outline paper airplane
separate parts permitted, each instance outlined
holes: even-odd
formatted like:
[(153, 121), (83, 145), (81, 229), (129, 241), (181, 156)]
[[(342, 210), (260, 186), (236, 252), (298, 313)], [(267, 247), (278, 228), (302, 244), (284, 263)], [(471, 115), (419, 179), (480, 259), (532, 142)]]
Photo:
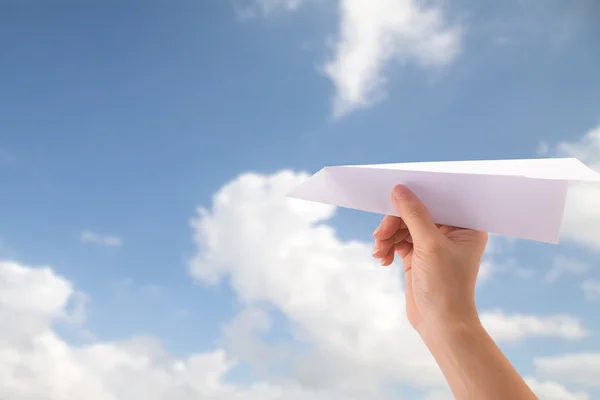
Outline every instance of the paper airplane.
[(407, 163), (393, 164), (336, 166), (324, 168), (293, 190), (288, 196), (295, 198), (387, 215), (397, 215), (391, 197), (393, 188), (398, 184), (405, 184), (423, 201), (436, 223), (544, 242), (557, 243), (567, 195), (570, 182), (600, 182), (600, 175), (575, 158), (551, 158), (543, 159)]

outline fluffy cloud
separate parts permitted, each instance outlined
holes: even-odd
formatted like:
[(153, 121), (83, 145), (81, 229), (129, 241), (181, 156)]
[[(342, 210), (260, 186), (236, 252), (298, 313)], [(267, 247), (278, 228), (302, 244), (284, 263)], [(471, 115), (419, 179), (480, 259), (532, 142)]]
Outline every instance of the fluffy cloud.
[[(332, 54), (323, 66), (324, 74), (334, 83), (335, 93), (333, 104), (334, 116), (338, 118), (358, 109), (365, 108), (385, 97), (386, 93), (383, 87), (387, 80), (387, 71), (393, 62), (402, 63), (410, 62), (422, 68), (442, 67), (453, 61), (460, 52), (462, 27), (449, 25), (440, 4), (427, 6), (417, 0), (335, 0), (331, 4), (337, 4), (339, 16), (338, 32), (332, 45), (333, 49)], [(252, 17), (260, 14), (268, 16), (278, 11), (296, 11), (305, 0), (252, 0), (249, 7), (238, 7), (239, 14), (244, 18)]]
[(548, 317), (544, 317), (516, 314), (509, 315), (499, 310), (484, 312), (481, 317), (482, 322), (486, 329), (496, 341), (518, 341), (528, 337), (558, 337), (569, 340), (581, 339), (589, 334), (578, 319), (568, 315), (556, 315)]
[(600, 353), (577, 353), (551, 357), (543, 357), (535, 359), (534, 363), (538, 372), (542, 375), (559, 379), (564, 382), (574, 383), (588, 386), (594, 388), (600, 388), (600, 382), (598, 378), (600, 375)]
[(340, 394), (326, 390), (310, 390), (291, 383), (270, 384), (258, 382), (248, 386), (236, 386), (227, 382), (226, 376), (236, 365), (236, 361), (231, 359), (220, 349), (179, 359), (171, 357), (156, 340), (145, 337), (134, 338), (117, 342), (96, 342), (80, 346), (68, 345), (53, 329), (53, 323), (69, 313), (68, 304), (76, 294), (71, 284), (48, 268), (32, 268), (12, 262), (0, 262), (0, 322), (4, 328), (0, 332), (0, 398), (18, 400), (69, 400), (81, 398), (93, 400), (163, 400), (175, 398), (179, 400), (274, 400), (278, 399), (307, 400), (341, 399)]
[(26, 344), (31, 337), (43, 332), (50, 322), (56, 320), (67, 320), (72, 316), (68, 309), (73, 291), (71, 284), (66, 280), (55, 277), (50, 268), (46, 267), (35, 269), (26, 268), (15, 262), (3, 261), (0, 265), (0, 324), (2, 328), (0, 336), (15, 343)]
[[(567, 239), (587, 246), (593, 249), (600, 250), (600, 236), (599, 232), (600, 220), (600, 184), (593, 184), (581, 183), (575, 185), (569, 190), (563, 223), (562, 234)], [(576, 157), (595, 170), (600, 172), (600, 125), (586, 134), (578, 141), (560, 143), (557, 147), (557, 154), (563, 156)]]
[(380, 268), (371, 257), (370, 244), (353, 241), (344, 242), (337, 238), (335, 231), (323, 222), (333, 216), (334, 207), (284, 198), (285, 194), (308, 176), (287, 171), (272, 176), (244, 175), (224, 187), (214, 196), (212, 210), (200, 209), (197, 217), (192, 222), (200, 252), (191, 264), (191, 274), (202, 282), (214, 283), (227, 276), (240, 299), (249, 304), (267, 302), (279, 308), (290, 321), (297, 341), (310, 344), (313, 350), (301, 357), (295, 374), (303, 385), (319, 387), (327, 384), (354, 391), (374, 391), (385, 378), (415, 382), (422, 385), (441, 384), (442, 378), (434, 361), (403, 315), (404, 301), (400, 271), (396, 268)]
[[(541, 381), (531, 377), (526, 377), (525, 381), (538, 397), (541, 400), (591, 400), (591, 398), (586, 392), (571, 392), (564, 386), (553, 381)], [(449, 390), (432, 391), (424, 400), (454, 400), (455, 398)]]
[(526, 378), (526, 381), (529, 386), (541, 400), (589, 400), (590, 398), (588, 394), (583, 392), (570, 392), (564, 386), (552, 381), (540, 381), (533, 378)]
[(339, 0), (340, 25), (339, 33), (332, 60), (325, 65), (325, 71), (335, 85), (334, 113), (338, 118), (356, 109), (368, 106), (385, 95), (383, 86), (386, 81), (386, 70), (391, 61), (414, 62), (420, 66), (442, 66), (451, 62), (459, 53), (461, 38), (461, 29), (447, 25), (442, 9), (436, 6), (427, 7), (415, 0)]
[[(192, 223), (194, 238), (200, 251), (190, 264), (190, 271), (198, 281), (213, 285), (227, 278), (241, 301), (250, 308), (264, 303), (276, 307), (289, 321), (295, 341), (303, 346), (303, 356), (294, 359), (294, 379), (304, 386), (319, 388), (330, 386), (350, 392), (373, 393), (382, 383), (400, 381), (423, 387), (443, 385), (443, 379), (434, 361), (407, 321), (404, 312), (404, 296), (400, 270), (395, 267), (382, 269), (370, 256), (372, 244), (353, 241), (342, 241), (326, 222), (334, 213), (334, 207), (285, 198), (285, 194), (308, 176), (285, 171), (271, 176), (247, 174), (224, 186), (213, 198), (212, 209), (200, 208)], [(548, 316), (508, 315), (498, 311), (482, 314), (485, 325), (498, 341), (517, 341), (529, 337), (553, 337), (572, 339), (583, 337), (586, 332), (577, 319), (567, 316)], [(266, 322), (262, 314), (255, 314), (254, 318), (264, 330)]]
[(560, 255), (559, 255), (554, 258), (552, 267), (546, 275), (546, 281), (550, 283), (554, 283), (564, 274), (581, 275), (589, 270), (589, 265), (585, 263), (578, 260)]
[(268, 344), (263, 341), (262, 335), (270, 331), (272, 324), (269, 314), (258, 308), (248, 308), (243, 310), (229, 323), (225, 325), (223, 332), (223, 341), (229, 353), (242, 360), (250, 363), (256, 370), (262, 374), (267, 374), (269, 370), (269, 366), (277, 362), (285, 359), (289, 354), (290, 348), (283, 343), (273, 344)]
[(113, 235), (104, 235), (93, 232), (89, 230), (83, 230), (80, 235), (80, 239), (82, 243), (88, 243), (101, 245), (111, 247), (120, 247), (122, 244), (122, 240), (120, 237)]
[[(304, 400), (347, 399), (388, 398), (385, 382), (399, 382), (433, 391), (432, 396), (443, 396), (445, 384), (433, 360), (406, 320), (400, 269), (382, 268), (370, 257), (370, 244), (356, 241), (342, 241), (326, 222), (334, 215), (334, 207), (287, 199), (283, 195), (307, 176), (286, 171), (270, 176), (246, 174), (226, 185), (215, 195), (211, 209), (200, 208), (192, 224), (199, 251), (190, 264), (190, 271), (199, 282), (213, 284), (227, 278), (245, 309), (223, 328), (223, 348), (179, 358), (172, 356), (152, 337), (136, 337), (118, 341), (92, 341), (76, 346), (63, 340), (54, 327), (56, 323), (71, 318), (83, 320), (85, 311), (71, 282), (59, 276), (47, 267), (30, 267), (14, 262), (0, 262), (0, 356), (0, 398), (66, 400), (81, 398), (96, 400), (171, 399), (236, 400)], [(485, 324), (496, 339), (512, 341), (530, 337), (578, 338), (584, 331), (576, 320), (561, 316), (543, 317), (484, 313)], [(233, 385), (227, 377), (239, 363), (239, 358), (269, 371), (269, 363), (282, 361), (291, 367), (278, 375), (272, 375), (248, 385)], [(282, 343), (266, 343), (262, 336), (272, 330), (271, 313), (276, 308), (285, 318), (292, 338)], [(596, 373), (592, 366), (589, 377)]]

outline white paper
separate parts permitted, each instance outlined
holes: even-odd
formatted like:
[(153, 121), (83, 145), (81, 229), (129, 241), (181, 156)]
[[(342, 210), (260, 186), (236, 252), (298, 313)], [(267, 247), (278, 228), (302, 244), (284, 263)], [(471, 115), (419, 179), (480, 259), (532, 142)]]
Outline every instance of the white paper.
[(398, 215), (392, 203), (392, 190), (398, 184), (404, 184), (422, 200), (436, 223), (545, 242), (557, 243), (568, 189), (570, 182), (589, 181), (600, 182), (600, 175), (574, 158), (439, 162), (345, 166), (325, 167), (291, 192), (290, 197), (387, 215)]

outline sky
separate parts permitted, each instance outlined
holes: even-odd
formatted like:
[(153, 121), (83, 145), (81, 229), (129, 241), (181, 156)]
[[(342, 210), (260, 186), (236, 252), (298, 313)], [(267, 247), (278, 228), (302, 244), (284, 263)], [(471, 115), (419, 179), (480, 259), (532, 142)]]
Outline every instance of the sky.
[[(371, 257), (372, 233), (381, 216), (284, 198), (286, 193), (325, 165), (574, 156), (600, 172), (600, 7), (592, 0), (423, 1), (411, 0), (226, 0), (134, 1), (5, 0), (0, 5), (0, 326), (0, 398), (19, 400), (117, 400), (149, 399), (253, 400), (392, 399), (445, 400), (453, 398), (432, 358), (406, 320), (401, 265), (383, 269)], [(559, 246), (492, 235), (477, 286), (477, 302), (484, 326), (542, 400), (588, 400), (600, 398), (600, 229), (600, 186), (574, 184), (569, 192)]]

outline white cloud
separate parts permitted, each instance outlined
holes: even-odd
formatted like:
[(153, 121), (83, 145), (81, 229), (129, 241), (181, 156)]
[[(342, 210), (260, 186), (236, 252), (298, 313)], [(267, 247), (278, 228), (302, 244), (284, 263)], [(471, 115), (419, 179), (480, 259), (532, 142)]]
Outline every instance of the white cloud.
[(540, 399), (541, 400), (590, 400), (589, 394), (582, 392), (570, 392), (563, 385), (550, 381), (540, 381), (531, 377), (526, 379), (526, 381), (529, 386)]
[[(333, 110), (334, 117), (339, 118), (355, 110), (368, 107), (386, 96), (385, 86), (390, 68), (394, 62), (400, 66), (406, 63), (412, 63), (426, 69), (443, 67), (452, 62), (459, 54), (461, 45), (462, 27), (449, 24), (440, 4), (427, 6), (417, 0), (334, 0), (331, 4), (337, 4), (339, 16), (338, 31), (335, 39), (326, 41), (332, 44), (332, 54), (322, 67), (323, 72), (332, 81), (335, 91)], [(242, 20), (260, 15), (268, 16), (287, 11), (296, 11), (307, 0), (251, 0), (249, 5), (235, 7)]]
[(541, 375), (559, 379), (564, 382), (584, 385), (593, 388), (600, 388), (600, 380), (597, 378), (600, 377), (600, 353), (576, 353), (550, 357), (545, 357), (535, 358), (534, 363), (537, 371)]
[(479, 283), (484, 282), (490, 279), (492, 275), (496, 272), (497, 268), (494, 258), (498, 251), (498, 242), (502, 239), (495, 235), (489, 235), (488, 242), (480, 267), (478, 278)]
[(263, 374), (268, 373), (269, 366), (276, 362), (284, 360), (289, 354), (289, 347), (282, 343), (268, 344), (263, 341), (262, 335), (270, 331), (271, 327), (271, 319), (268, 313), (258, 308), (246, 308), (239, 313), (231, 322), (226, 325), (223, 330), (223, 341), (227, 350), (230, 354), (238, 359), (249, 362), (256, 370)]
[(554, 283), (565, 273), (569, 274), (580, 275), (588, 271), (590, 269), (588, 264), (572, 258), (566, 257), (562, 255), (559, 255), (554, 258), (552, 267), (546, 275), (546, 281), (550, 283)]
[(297, 364), (297, 377), (303, 384), (316, 387), (327, 384), (357, 391), (374, 390), (382, 379), (392, 378), (427, 385), (444, 382), (434, 361), (404, 316), (404, 300), (399, 270), (395, 268), (380, 268), (371, 255), (371, 244), (352, 241), (344, 242), (337, 238), (334, 229), (322, 223), (333, 216), (334, 207), (285, 198), (284, 194), (309, 176), (286, 171), (270, 176), (247, 174), (226, 185), (214, 196), (212, 210), (201, 209), (192, 222), (195, 241), (201, 251), (191, 263), (190, 272), (201, 282), (214, 283), (227, 276), (241, 301), (247, 304), (267, 302), (279, 308), (293, 325), (296, 339), (309, 345), (312, 351), (305, 354)]
[(11, 261), (1, 261), (0, 266), (0, 323), (1, 328), (0, 336), (17, 342), (24, 340), (43, 331), (49, 321), (68, 317), (66, 309), (69, 299), (73, 291), (71, 284), (65, 280), (56, 278), (50, 269), (46, 267), (33, 270)]
[(425, 400), (453, 400), (455, 399), (452, 393), (449, 389), (445, 390), (435, 390), (429, 393), (425, 398)]
[(245, 386), (233, 385), (227, 381), (226, 376), (237, 364), (221, 348), (179, 359), (168, 354), (156, 340), (148, 337), (138, 337), (112, 342), (94, 342), (80, 346), (73, 346), (62, 340), (51, 326), (63, 316), (69, 314), (68, 305), (76, 294), (71, 283), (56, 274), (49, 268), (33, 268), (13, 262), (0, 262), (0, 339), (0, 398), (19, 400), (45, 399), (50, 400), (70, 400), (82, 398), (93, 400), (165, 400), (169, 399), (188, 400), (278, 400), (284, 398), (294, 400), (358, 399), (329, 390), (311, 390), (292, 383), (279, 383), (257, 382)]
[(537, 272), (531, 268), (523, 267), (520, 262), (510, 255), (514, 252), (515, 239), (510, 237), (492, 234), (490, 233), (487, 247), (481, 264), (478, 279), (478, 290), (484, 290), (484, 283), (488, 281), (493, 277), (500, 275), (510, 275), (525, 279), (530, 278)]
[[(68, 344), (54, 329), (53, 324), (70, 317), (81, 323), (85, 317), (84, 303), (71, 283), (47, 268), (33, 268), (13, 262), (0, 262), (0, 322), (4, 328), (0, 332), (0, 398), (66, 400), (80, 397), (93, 400), (176, 399), (302, 400), (349, 399), (388, 398), (381, 384), (398, 381), (443, 393), (445, 383), (434, 361), (406, 320), (400, 269), (382, 268), (370, 257), (370, 243), (340, 240), (326, 221), (333, 216), (334, 207), (287, 199), (282, 195), (308, 176), (287, 171), (270, 176), (244, 175), (224, 186), (215, 196), (211, 209), (201, 209), (192, 222), (194, 237), (200, 251), (190, 264), (190, 270), (197, 280), (211, 284), (227, 277), (245, 309), (223, 328), (222, 348), (181, 358), (173, 357), (154, 338), (137, 337), (107, 342), (94, 340), (79, 346)], [(499, 312), (483, 317), (496, 340), (514, 341), (530, 336), (578, 337), (582, 330), (577, 321), (559, 317), (511, 316)], [(226, 377), (238, 363), (238, 358), (267, 373), (271, 362), (289, 361), (290, 369), (247, 385), (232, 384)], [(272, 330), (270, 309), (279, 309), (291, 328), (292, 339), (279, 343), (268, 343), (262, 338)]]
[[(295, 380), (304, 386), (315, 387), (331, 386), (353, 392), (374, 393), (382, 382), (400, 381), (423, 387), (444, 386), (443, 379), (433, 359), (409, 324), (404, 313), (404, 296), (400, 270), (395, 267), (382, 269), (371, 257), (371, 244), (354, 241), (342, 241), (326, 222), (334, 213), (334, 207), (285, 198), (285, 194), (308, 176), (285, 171), (269, 176), (246, 174), (223, 187), (213, 198), (212, 209), (200, 208), (192, 223), (195, 241), (200, 253), (190, 262), (190, 271), (197, 280), (206, 284), (215, 284), (226, 278), (243, 304), (249, 307), (264, 304), (276, 307), (287, 319), (293, 328), (295, 343), (301, 343), (304, 354), (293, 360)], [(481, 316), (492, 335), (499, 341), (518, 341), (528, 337), (555, 337), (572, 340), (582, 337), (587, 333), (576, 318), (565, 316), (507, 315), (497, 310)], [(259, 313), (256, 319), (264, 329), (263, 317)]]
[(235, 9), (239, 17), (243, 19), (247, 19), (256, 17), (262, 15), (267, 17), (280, 12), (292, 12), (297, 10), (305, 0), (245, 0), (241, 5), (239, 1), (234, 2)]
[(531, 315), (513, 314), (507, 314), (499, 310), (484, 312), (481, 316), (482, 322), (486, 329), (496, 341), (518, 341), (528, 337), (557, 337), (569, 340), (573, 340), (580, 339), (590, 334), (582, 325), (579, 319), (568, 315), (558, 315), (543, 317)]
[[(600, 250), (600, 206), (600, 184), (580, 183), (570, 188), (565, 209), (565, 215), (563, 220), (562, 233), (565, 238), (587, 246), (593, 249)], [(558, 143), (557, 154), (562, 156), (576, 157), (593, 169), (600, 172), (600, 126), (586, 133), (579, 141)]]
[(120, 237), (113, 235), (104, 235), (93, 232), (89, 230), (83, 230), (80, 235), (80, 239), (82, 243), (88, 243), (101, 245), (111, 247), (120, 247), (123, 241)]
[(335, 85), (334, 116), (340, 117), (354, 110), (368, 106), (385, 96), (384, 85), (387, 79), (386, 74), (391, 62), (414, 62), (418, 65), (426, 67), (446, 65), (456, 58), (459, 52), (461, 39), (461, 28), (454, 26), (449, 26), (441, 8), (433, 6), (427, 7), (415, 0), (339, 0), (340, 25), (339, 33), (332, 60), (325, 65), (325, 71)]
[[(223, 348), (179, 358), (173, 356), (151, 337), (136, 337), (107, 342), (90, 339), (86, 344), (75, 346), (64, 341), (54, 328), (55, 323), (69, 319), (81, 324), (85, 319), (85, 295), (79, 294), (71, 283), (47, 267), (35, 268), (8, 261), (0, 262), (0, 346), (0, 398), (66, 400), (81, 398), (96, 400), (172, 399), (243, 400), (304, 400), (388, 398), (384, 383), (398, 382), (433, 390), (430, 396), (443, 396), (445, 383), (433, 359), (406, 320), (400, 268), (380, 268), (370, 255), (370, 243), (341, 240), (326, 222), (333, 216), (334, 207), (287, 199), (282, 195), (308, 176), (285, 171), (271, 176), (246, 174), (224, 186), (215, 196), (211, 209), (200, 209), (192, 224), (199, 252), (190, 264), (190, 271), (199, 282), (210, 284), (227, 277), (244, 308), (223, 330)], [(517, 341), (529, 337), (551, 337), (576, 339), (586, 334), (578, 320), (567, 316), (543, 317), (505, 314), (499, 311), (483, 313), (482, 320), (497, 341)], [(264, 378), (247, 385), (237, 385), (228, 381), (227, 376), (238, 364), (238, 360), (247, 361), (264, 373)], [(292, 338), (279, 343), (266, 342), (263, 335), (271, 333), (271, 313), (272, 308), (277, 308), (291, 328)], [(275, 376), (267, 375), (269, 365), (281, 361), (292, 366)]]
[(595, 300), (600, 299), (600, 282), (598, 281), (590, 280), (586, 280), (582, 283), (581, 287), (585, 297), (589, 300)]
[[(539, 400), (591, 400), (590, 396), (584, 392), (570, 392), (565, 386), (553, 381), (541, 381), (532, 377), (526, 377), (525, 380), (533, 392), (538, 396)], [(430, 393), (424, 400), (453, 400), (455, 399), (450, 390), (438, 390)]]
[(481, 288), (483, 283), (490, 280), (495, 275), (509, 273), (518, 275), (527, 274), (526, 269), (520, 266), (512, 259), (507, 259), (502, 256), (504, 256), (512, 251), (514, 243), (513, 238), (494, 234), (489, 234), (488, 242), (480, 268), (478, 278), (479, 287)]

